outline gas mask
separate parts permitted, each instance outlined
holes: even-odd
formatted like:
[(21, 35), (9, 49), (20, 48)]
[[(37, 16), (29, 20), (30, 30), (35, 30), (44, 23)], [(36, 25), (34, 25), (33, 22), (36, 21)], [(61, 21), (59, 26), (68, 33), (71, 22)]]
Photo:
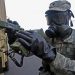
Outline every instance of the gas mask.
[(49, 26), (49, 28), (45, 31), (46, 35), (50, 38), (59, 38), (63, 40), (69, 37), (70, 36), (72, 32), (72, 28), (68, 27), (70, 26), (63, 25), (61, 26)]
[(55, 1), (51, 3), (50, 2), (49, 10), (45, 12), (46, 15), (47, 23), (49, 26), (49, 28), (45, 31), (46, 35), (50, 38), (56, 38), (65, 39), (67, 38), (71, 35), (72, 31), (72, 27), (71, 29), (70, 25), (73, 26), (73, 24), (71, 20), (71, 17), (75, 17), (74, 16), (71, 10), (70, 11), (71, 6), (70, 2), (66, 1)]

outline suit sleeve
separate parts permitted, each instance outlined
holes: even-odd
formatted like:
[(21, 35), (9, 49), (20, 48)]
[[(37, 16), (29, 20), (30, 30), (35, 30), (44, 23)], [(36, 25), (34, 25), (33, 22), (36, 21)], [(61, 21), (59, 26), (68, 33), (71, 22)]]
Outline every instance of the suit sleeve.
[(53, 66), (57, 69), (69, 71), (74, 71), (75, 73), (75, 60), (71, 60), (71, 59), (64, 56), (59, 53), (57, 53), (57, 55), (55, 59), (52, 63)]

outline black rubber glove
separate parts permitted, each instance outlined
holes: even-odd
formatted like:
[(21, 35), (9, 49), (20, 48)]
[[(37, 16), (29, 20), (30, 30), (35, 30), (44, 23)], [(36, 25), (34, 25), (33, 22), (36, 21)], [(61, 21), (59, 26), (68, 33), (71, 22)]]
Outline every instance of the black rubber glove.
[(7, 22), (10, 24), (11, 22), (11, 26), (8, 26), (10, 27), (6, 28), (6, 32), (8, 36), (8, 43), (11, 44), (16, 40), (15, 32), (16, 34), (16, 32), (13, 28), (12, 24), (15, 25), (17, 25), (17, 27), (20, 27), (17, 21), (13, 21), (9, 19), (7, 19)]
[(6, 32), (8, 36), (8, 43), (11, 45), (16, 39), (15, 33), (17, 32), (11, 29), (6, 29)]
[(16, 35), (18, 39), (19, 42), (28, 50), (32, 52), (32, 53), (40, 58), (42, 58), (44, 60), (51, 61), (55, 59), (56, 55), (56, 48), (55, 48), (47, 43), (43, 37), (36, 32), (32, 31), (19, 31), (21, 32), (17, 32)]

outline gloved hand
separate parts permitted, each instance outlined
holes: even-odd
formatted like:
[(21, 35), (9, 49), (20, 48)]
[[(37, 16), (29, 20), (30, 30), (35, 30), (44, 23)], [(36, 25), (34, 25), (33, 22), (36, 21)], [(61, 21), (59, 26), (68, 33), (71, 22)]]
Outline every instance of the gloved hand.
[(28, 50), (32, 52), (32, 53), (40, 58), (42, 58), (44, 60), (51, 61), (55, 59), (56, 55), (56, 48), (48, 44), (45, 40), (41, 35), (34, 31), (20, 31), (16, 33), (16, 37), (17, 37), (19, 42)]
[(16, 39), (15, 33), (17, 32), (11, 29), (6, 29), (6, 31), (8, 38), (8, 42), (10, 46)]
[(10, 25), (11, 22), (11, 26), (7, 28), (6, 27), (6, 32), (8, 36), (8, 43), (11, 44), (16, 40), (15, 32), (16, 34), (16, 32), (13, 28), (12, 24), (15, 25), (17, 25), (17, 27), (20, 27), (17, 21), (13, 21), (9, 19), (7, 19), (7, 21)]

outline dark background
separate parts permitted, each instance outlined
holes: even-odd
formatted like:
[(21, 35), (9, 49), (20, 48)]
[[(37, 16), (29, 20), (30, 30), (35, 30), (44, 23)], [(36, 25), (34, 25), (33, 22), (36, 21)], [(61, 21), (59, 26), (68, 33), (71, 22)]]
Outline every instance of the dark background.
[[(26, 57), (24, 59), (24, 63), (22, 68), (21, 66), (21, 68), (16, 66), (10, 58), (9, 59), (9, 70), (4, 74), (7, 75), (39, 75), (39, 71), (38, 70), (41, 65), (41, 61), (42, 63), (41, 59), (40, 59), (37, 57), (33, 55), (34, 56)], [(19, 60), (21, 58), (18, 56), (15, 57)]]

